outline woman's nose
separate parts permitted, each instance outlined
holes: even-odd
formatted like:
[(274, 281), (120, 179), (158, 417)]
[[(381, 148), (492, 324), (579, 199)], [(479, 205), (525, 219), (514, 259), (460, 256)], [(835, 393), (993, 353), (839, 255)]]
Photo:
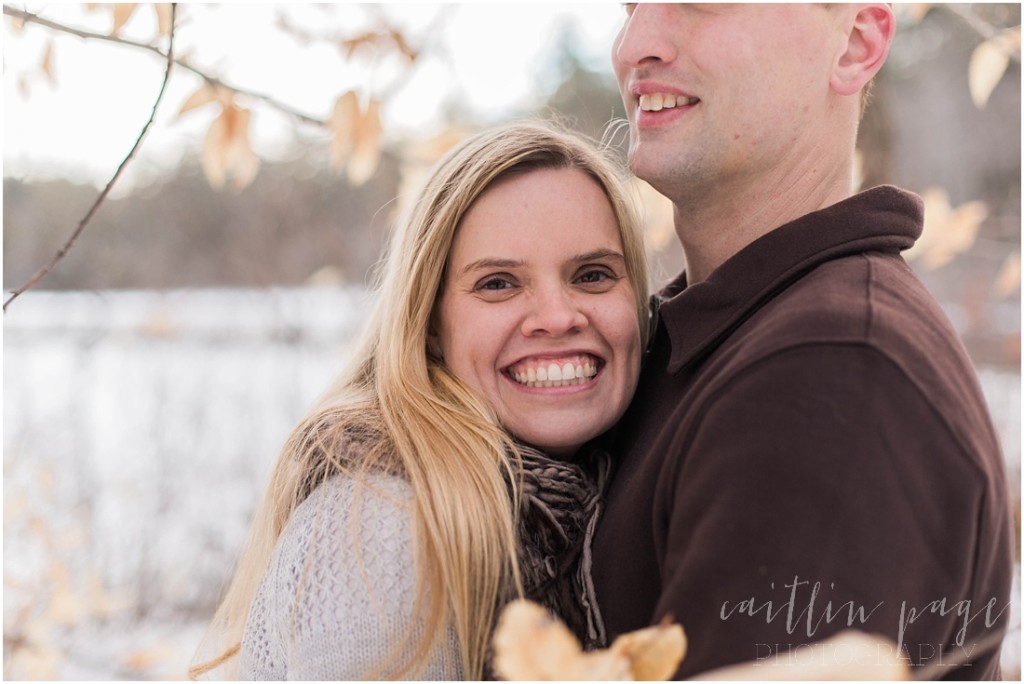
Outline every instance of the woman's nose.
[(530, 309), (522, 322), (522, 333), (528, 337), (542, 334), (557, 336), (584, 330), (589, 326), (589, 319), (573, 296), (561, 288), (538, 293), (530, 300)]
[(669, 62), (675, 59), (677, 55), (671, 25), (671, 6), (659, 3), (637, 3), (622, 28), (613, 46), (612, 58), (617, 70), (635, 68), (657, 62)]

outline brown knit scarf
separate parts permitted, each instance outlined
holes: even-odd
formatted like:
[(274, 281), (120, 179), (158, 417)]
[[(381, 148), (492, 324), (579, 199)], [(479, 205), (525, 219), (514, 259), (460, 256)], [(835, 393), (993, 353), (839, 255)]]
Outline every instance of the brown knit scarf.
[(519, 506), (519, 561), (525, 597), (546, 607), (576, 634), (586, 650), (606, 646), (606, 632), (596, 600), (591, 573), (591, 547), (610, 467), (610, 458), (604, 450), (593, 448), (573, 462), (558, 461), (526, 445), (519, 445), (523, 465)]

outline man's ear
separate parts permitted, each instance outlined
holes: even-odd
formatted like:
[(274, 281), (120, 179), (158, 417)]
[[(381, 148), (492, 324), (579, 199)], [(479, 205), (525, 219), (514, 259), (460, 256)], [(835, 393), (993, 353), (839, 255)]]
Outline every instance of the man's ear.
[(857, 93), (871, 80), (884, 64), (896, 29), (895, 22), (891, 9), (887, 3), (856, 5), (850, 28), (846, 49), (840, 56), (829, 84), (835, 92), (841, 95), (852, 95)]

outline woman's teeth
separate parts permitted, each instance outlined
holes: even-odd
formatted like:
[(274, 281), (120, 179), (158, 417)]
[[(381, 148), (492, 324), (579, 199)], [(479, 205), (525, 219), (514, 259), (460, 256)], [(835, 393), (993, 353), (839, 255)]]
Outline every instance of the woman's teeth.
[(644, 94), (639, 96), (639, 108), (644, 111), (660, 111), (663, 109), (670, 109), (679, 106), (692, 105), (697, 103), (699, 99), (695, 97), (678, 96), (671, 94), (653, 93), (651, 94)]
[(509, 375), (517, 382), (528, 387), (555, 387), (585, 384), (597, 374), (598, 369), (595, 363), (586, 361), (581, 363), (575, 363), (567, 362), (563, 364), (553, 363), (536, 367), (531, 366), (517, 372), (510, 372)]

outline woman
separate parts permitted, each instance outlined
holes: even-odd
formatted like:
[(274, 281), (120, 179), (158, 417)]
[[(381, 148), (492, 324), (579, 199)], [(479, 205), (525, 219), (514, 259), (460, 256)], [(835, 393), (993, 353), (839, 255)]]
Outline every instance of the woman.
[(282, 453), (231, 586), (214, 619), (211, 635), (220, 645), (218, 656), (192, 669), (193, 677), (221, 665), (248, 678), (396, 678), (479, 679), (485, 675), (489, 637), (498, 611), (505, 601), (522, 594), (556, 610), (594, 646), (604, 638), (587, 571), (589, 537), (597, 512), (607, 457), (584, 444), (606, 431), (624, 411), (635, 388), (648, 327), (647, 276), (643, 242), (616, 166), (582, 138), (538, 124), (516, 124), (479, 134), (460, 145), (439, 163), (391, 242), (375, 310), (349, 369), (294, 431)]

